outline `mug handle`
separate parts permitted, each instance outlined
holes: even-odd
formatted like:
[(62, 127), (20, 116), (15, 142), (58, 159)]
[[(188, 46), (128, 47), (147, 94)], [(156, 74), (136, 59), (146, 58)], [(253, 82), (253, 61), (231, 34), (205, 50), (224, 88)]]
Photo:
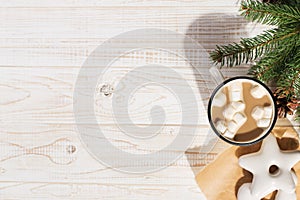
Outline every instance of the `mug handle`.
[(225, 79), (223, 75), (220, 71), (216, 66), (212, 66), (209, 70), (210, 73), (212, 77), (214, 82), (218, 85), (219, 85), (224, 82)]

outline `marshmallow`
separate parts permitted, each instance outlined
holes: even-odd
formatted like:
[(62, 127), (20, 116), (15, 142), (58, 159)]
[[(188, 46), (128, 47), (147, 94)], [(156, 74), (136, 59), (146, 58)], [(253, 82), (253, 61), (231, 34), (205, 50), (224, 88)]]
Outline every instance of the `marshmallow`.
[(257, 85), (253, 87), (250, 92), (253, 97), (256, 98), (261, 98), (266, 95), (266, 91), (265, 90), (262, 86)]
[(238, 112), (244, 111), (245, 107), (245, 104), (241, 102), (237, 101), (238, 102), (232, 102), (231, 104), (234, 109)]
[(270, 121), (272, 120), (264, 118), (257, 121), (257, 126), (261, 128), (266, 128), (270, 125)]
[(273, 112), (272, 106), (268, 106), (264, 107), (264, 116), (262, 117), (267, 118), (272, 118)]
[(263, 118), (264, 114), (264, 108), (260, 106), (255, 106), (257, 107), (254, 107), (251, 114), (252, 116), (256, 121)]
[(223, 136), (228, 138), (233, 139), (235, 135), (235, 134), (231, 132), (228, 130), (224, 133), (224, 135)]
[(247, 121), (247, 117), (245, 116), (241, 113), (236, 113), (233, 118), (234, 120), (238, 125), (239, 126), (241, 126)]
[(239, 128), (238, 124), (233, 121), (230, 121), (228, 124), (228, 130), (233, 133), (236, 133), (237, 132)]
[(213, 100), (213, 106), (222, 107), (226, 104), (226, 95), (222, 92), (218, 92), (220, 93), (217, 93)]
[(233, 101), (242, 101), (243, 100), (243, 96), (242, 91), (230, 91), (230, 100)]
[(231, 105), (228, 105), (224, 110), (223, 112), (223, 116), (227, 119), (232, 119), (232, 118), (236, 111)]
[(243, 100), (243, 88), (241, 82), (236, 82), (236, 81), (232, 83), (231, 83), (228, 88), (229, 92), (230, 101), (239, 101)]
[(232, 82), (229, 86), (231, 91), (238, 91), (242, 92), (243, 90), (242, 83), (240, 82), (234, 81), (236, 82)]
[(224, 120), (220, 120), (216, 122), (216, 129), (223, 134), (226, 130), (226, 128), (227, 130), (226, 125)]

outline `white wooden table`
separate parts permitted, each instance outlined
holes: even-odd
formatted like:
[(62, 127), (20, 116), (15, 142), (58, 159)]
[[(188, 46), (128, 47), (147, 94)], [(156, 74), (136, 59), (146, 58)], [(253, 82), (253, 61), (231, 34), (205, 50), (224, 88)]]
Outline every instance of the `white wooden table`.
[[(253, 26), (238, 17), (238, 2), (234, 0), (124, 0), (17, 0), (5, 1), (1, 0), (0, 5), (0, 161), (0, 199), (68, 199), (135, 200), (205, 199), (195, 182), (193, 172), (185, 155), (170, 166), (155, 173), (135, 175), (118, 172), (103, 165), (92, 157), (80, 141), (73, 113), (73, 92), (76, 79), (80, 68), (91, 52), (103, 42), (112, 37), (127, 31), (144, 28), (156, 28), (167, 29), (191, 37), (201, 44), (207, 51), (211, 51), (216, 44), (224, 44), (234, 41), (238, 41), (240, 37), (254, 34), (262, 30), (262, 26)], [(173, 138), (173, 134), (180, 126), (180, 113), (175, 105), (169, 103), (174, 101), (172, 95), (155, 87), (146, 87), (137, 94), (136, 100), (142, 95), (147, 98), (139, 103), (133, 102), (131, 106), (133, 121), (139, 124), (151, 124), (147, 114), (154, 104), (161, 104), (166, 106), (168, 121), (161, 130), (162, 138), (156, 145), (160, 147)], [(100, 112), (99, 117), (103, 120), (100, 127), (113, 141), (116, 134), (119, 140), (116, 144), (134, 153), (137, 145), (141, 148), (148, 148), (146, 143), (135, 144), (130, 140), (118, 135), (120, 131), (111, 117), (111, 111), (109, 105), (110, 97), (101, 97)], [(163, 55), (141, 52), (123, 58), (113, 66), (113, 70), (107, 73), (107, 81), (117, 82), (118, 76), (126, 74), (136, 63), (150, 62), (156, 59), (163, 59)], [(178, 62), (172, 65), (189, 83), (195, 93), (199, 95), (199, 75), (189, 66)], [(201, 134), (207, 134), (208, 126), (205, 115), (201, 115), (200, 123), (189, 125), (196, 127), (198, 137), (194, 145), (201, 141)], [(226, 77), (247, 73), (247, 67), (238, 67), (223, 71)], [(206, 165), (196, 161), (193, 165), (200, 168)], [(200, 104), (201, 113), (205, 113), (205, 109)]]

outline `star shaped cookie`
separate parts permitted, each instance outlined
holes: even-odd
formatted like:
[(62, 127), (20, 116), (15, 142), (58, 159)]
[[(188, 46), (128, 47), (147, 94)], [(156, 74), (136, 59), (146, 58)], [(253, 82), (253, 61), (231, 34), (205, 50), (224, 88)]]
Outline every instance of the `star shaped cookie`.
[(239, 158), (239, 165), (243, 168), (249, 171), (253, 174), (253, 180), (250, 186), (251, 195), (256, 199), (260, 199), (264, 197), (270, 193), (276, 190), (280, 190), (284, 193), (295, 193), (295, 187), (296, 183), (291, 170), (294, 165), (300, 160), (300, 152), (282, 152), (279, 147), (276, 138), (271, 133), (263, 142), (261, 149), (257, 152), (250, 154), (245, 155)]

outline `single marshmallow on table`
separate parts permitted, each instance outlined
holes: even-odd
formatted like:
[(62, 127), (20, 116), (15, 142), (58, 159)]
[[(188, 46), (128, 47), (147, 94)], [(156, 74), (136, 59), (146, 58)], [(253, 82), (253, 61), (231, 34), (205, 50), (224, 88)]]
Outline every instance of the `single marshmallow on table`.
[(263, 118), (263, 117), (265, 113), (264, 108), (260, 106), (255, 106), (257, 107), (254, 107), (251, 113), (251, 115), (256, 121)]
[(226, 130), (226, 128), (227, 130), (226, 125), (224, 120), (220, 120), (216, 122), (216, 129), (222, 133), (223, 134)]
[(243, 91), (242, 84), (238, 82), (236, 83), (234, 83), (229, 86), (230, 101), (234, 102), (238, 101), (242, 101), (243, 99)]
[(226, 119), (231, 120), (236, 112), (236, 111), (233, 106), (229, 105), (227, 106), (226, 107), (223, 112), (223, 115)]
[(233, 101), (235, 102), (231, 102), (231, 106), (238, 112), (244, 111), (245, 108), (245, 104), (239, 101)]
[(261, 86), (257, 85), (253, 87), (250, 91), (251, 95), (255, 98), (261, 98), (266, 95), (265, 89)]
[(218, 92), (220, 93), (217, 93), (213, 100), (213, 106), (221, 107), (225, 105), (226, 103), (226, 95), (222, 92)]

